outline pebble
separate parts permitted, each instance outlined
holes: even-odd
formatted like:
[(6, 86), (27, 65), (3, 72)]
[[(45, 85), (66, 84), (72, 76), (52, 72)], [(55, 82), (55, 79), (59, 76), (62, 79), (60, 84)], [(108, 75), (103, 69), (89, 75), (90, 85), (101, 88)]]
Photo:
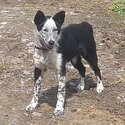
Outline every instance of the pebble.
[(111, 1), (112, 0), (104, 0), (105, 3), (107, 3)]
[(80, 112), (82, 111), (81, 108), (76, 108), (78, 109), (75, 111)]
[(27, 43), (25, 42), (30, 42), (32, 40), (28, 39), (22, 39), (22, 42)]
[(15, 59), (11, 59), (11, 63), (16, 64), (23, 64), (24, 63), (23, 60), (16, 58)]
[(29, 47), (34, 45), (34, 42), (31, 42), (26, 45)]
[(37, 112), (33, 112), (32, 115), (36, 117), (41, 117), (42, 115), (42, 114)]
[(121, 95), (123, 96), (119, 96), (116, 98), (122, 101), (120, 102), (125, 102), (125, 95)]
[(0, 26), (0, 29), (4, 29), (5, 27), (4, 26)]
[(86, 17), (87, 19), (91, 17), (92, 16), (88, 15)]
[(69, 12), (65, 14), (68, 15), (73, 15), (74, 16), (79, 14), (73, 12)]
[(5, 25), (9, 22), (2, 22), (1, 25)]
[(25, 12), (21, 11), (21, 14), (25, 15)]
[(1, 13), (7, 13), (11, 11), (6, 10), (2, 10)]
[(23, 74), (28, 75), (32, 73), (29, 71), (25, 71), (27, 70), (23, 71)]
[(125, 45), (125, 41), (121, 41), (121, 46), (124, 47)]

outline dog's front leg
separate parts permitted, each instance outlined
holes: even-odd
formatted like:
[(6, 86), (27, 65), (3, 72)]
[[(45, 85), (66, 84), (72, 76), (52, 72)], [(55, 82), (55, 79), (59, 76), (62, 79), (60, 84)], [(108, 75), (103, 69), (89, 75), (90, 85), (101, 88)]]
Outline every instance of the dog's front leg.
[(39, 98), (40, 96), (41, 83), (42, 79), (42, 74), (43, 76), (41, 69), (35, 67), (34, 74), (35, 81), (34, 86), (34, 93), (32, 99), (30, 103), (26, 108), (27, 111), (32, 112), (33, 112), (33, 110), (37, 107)]
[(54, 113), (55, 115), (59, 115), (63, 114), (64, 110), (65, 95), (65, 91), (66, 77), (66, 72), (65, 63), (64, 58), (63, 60), (61, 53), (60, 55), (59, 53), (57, 62), (58, 64), (58, 77), (59, 83), (58, 87), (57, 100), (56, 109), (55, 107)]

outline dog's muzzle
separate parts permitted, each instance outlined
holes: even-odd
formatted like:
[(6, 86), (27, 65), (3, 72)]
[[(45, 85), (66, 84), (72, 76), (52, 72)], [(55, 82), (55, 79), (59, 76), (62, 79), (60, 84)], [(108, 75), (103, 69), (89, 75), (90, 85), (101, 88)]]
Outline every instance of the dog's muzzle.
[(56, 43), (52, 40), (50, 40), (47, 42), (44, 40), (42, 35), (38, 33), (37, 33), (39, 37), (40, 43), (42, 46), (48, 50), (53, 48), (54, 47), (54, 43)]
[(48, 41), (48, 46), (47, 44), (48, 48), (52, 49), (54, 46), (54, 42), (55, 41), (52, 40)]

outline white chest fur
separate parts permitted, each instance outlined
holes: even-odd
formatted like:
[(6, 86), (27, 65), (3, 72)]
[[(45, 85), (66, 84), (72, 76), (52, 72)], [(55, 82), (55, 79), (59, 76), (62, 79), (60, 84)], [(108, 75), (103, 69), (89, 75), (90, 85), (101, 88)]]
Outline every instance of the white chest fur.
[(42, 69), (40, 68), (45, 69), (57, 69), (60, 62), (59, 54), (56, 52), (56, 48), (54, 48), (51, 50), (46, 52), (41, 50), (35, 49), (34, 58), (34, 62), (36, 67)]

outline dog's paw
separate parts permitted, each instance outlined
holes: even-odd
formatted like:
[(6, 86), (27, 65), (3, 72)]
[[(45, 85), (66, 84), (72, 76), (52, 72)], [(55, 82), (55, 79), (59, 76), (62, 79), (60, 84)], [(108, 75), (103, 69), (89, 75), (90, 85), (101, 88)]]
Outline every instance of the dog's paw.
[(54, 115), (57, 116), (63, 115), (64, 113), (64, 108), (59, 108), (57, 107), (54, 111)]
[(27, 112), (32, 113), (34, 110), (34, 108), (32, 107), (27, 106), (25, 109)]
[(29, 104), (25, 109), (27, 112), (32, 113), (35, 109), (37, 105)]
[(86, 87), (80, 84), (76, 87), (77, 92), (78, 91), (80, 90), (81, 91), (85, 90), (83, 89)]
[(104, 88), (103, 84), (98, 84), (96, 89), (97, 93), (101, 93), (104, 89)]

